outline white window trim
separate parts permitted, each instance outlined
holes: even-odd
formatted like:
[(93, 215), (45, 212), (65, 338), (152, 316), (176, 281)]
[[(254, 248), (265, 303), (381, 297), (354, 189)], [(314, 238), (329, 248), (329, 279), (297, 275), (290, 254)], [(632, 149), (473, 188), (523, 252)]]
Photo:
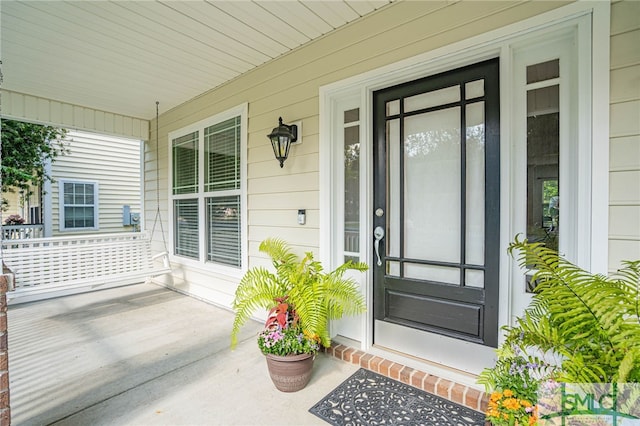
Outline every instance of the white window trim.
[[(362, 177), (369, 175), (370, 164), (365, 159), (370, 159), (368, 152), (369, 146), (364, 139), (366, 133), (364, 127), (371, 122), (363, 117), (364, 112), (361, 106), (360, 94), (356, 91), (350, 94), (335, 100), (332, 114), (335, 114), (331, 122), (331, 139), (335, 144), (335, 150), (331, 165), (335, 170), (332, 174), (334, 181), (334, 188), (341, 188), (338, 193), (334, 193), (327, 202), (334, 218), (333, 224), (334, 228), (325, 228), (326, 224), (320, 223), (320, 230), (331, 229), (332, 234), (344, 236), (345, 232), (344, 220), (345, 216), (344, 191), (345, 182), (344, 171), (344, 129), (355, 124), (351, 123), (345, 127), (343, 111), (359, 108), (359, 119), (357, 123), (359, 130), (360, 152), (359, 172), (360, 180), (360, 205), (359, 214), (360, 230), (359, 235), (360, 261), (368, 263), (367, 259), (362, 257), (364, 244), (367, 244), (368, 238), (362, 224), (370, 220), (369, 213), (372, 203), (362, 204), (367, 198), (362, 195), (364, 182)], [(339, 334), (343, 336), (352, 337), (362, 333), (370, 316), (369, 311), (361, 316), (361, 321), (346, 318), (339, 321), (335, 321), (330, 324), (332, 335)], [(344, 262), (345, 255), (343, 238), (332, 238), (330, 247), (332, 269)], [(369, 271), (365, 273), (347, 274), (358, 283), (363, 294), (367, 294), (367, 286)], [(325, 206), (324, 201), (319, 205)], [(351, 251), (348, 255), (354, 255)]]
[[(241, 278), (248, 268), (248, 251), (247, 174), (247, 160), (248, 104), (244, 103), (238, 106), (171, 132), (168, 135), (168, 190), (167, 195), (169, 202), (169, 231), (170, 261), (195, 269), (215, 273), (234, 278)], [(196, 260), (173, 254), (174, 248), (174, 214), (173, 203), (175, 199), (191, 199), (196, 198), (203, 200), (207, 197), (201, 187), (196, 194), (173, 194), (173, 168), (172, 141), (176, 138), (199, 130), (199, 154), (203, 151), (203, 130), (208, 127), (240, 115), (241, 128), (240, 155), (241, 155), (240, 172), (241, 187), (240, 191), (241, 213), (241, 268), (206, 261), (206, 227), (203, 221), (199, 226), (199, 247), (200, 259)], [(199, 184), (204, 182), (204, 155), (199, 155)], [(206, 210), (205, 202), (201, 201), (199, 205), (198, 216), (204, 219)]]
[[(501, 75), (508, 76), (510, 71), (508, 43), (523, 35), (559, 24), (568, 23), (581, 16), (591, 17), (591, 28), (580, 27), (578, 38), (592, 43), (592, 56), (581, 55), (579, 66), (591, 69), (590, 93), (592, 98), (583, 105), (591, 111), (591, 118), (581, 117), (579, 125), (587, 129), (591, 136), (591, 152), (580, 154), (590, 156), (590, 200), (591, 214), (587, 221), (590, 244), (583, 258), (593, 272), (606, 272), (608, 255), (609, 112), (609, 42), (610, 2), (576, 2), (571, 4), (477, 36), (374, 70), (321, 87), (319, 91), (320, 109), (319, 143), (320, 151), (320, 205), (324, 206), (320, 211), (320, 260), (332, 268), (338, 265), (342, 256), (340, 236), (337, 232), (341, 217), (335, 214), (340, 203), (337, 199), (342, 190), (337, 177), (343, 164), (336, 161), (340, 147), (332, 145), (335, 140), (335, 105), (355, 96), (360, 98), (362, 143), (361, 148), (361, 207), (364, 212), (361, 223), (361, 258), (366, 261), (372, 258), (373, 243), (372, 232), (372, 206), (371, 125), (372, 92), (380, 88), (473, 63), (500, 55)], [(501, 78), (501, 218), (501, 251), (505, 252), (513, 237), (510, 220), (511, 198), (511, 153), (509, 140), (511, 117), (509, 106), (502, 102), (504, 94), (511, 88), (510, 78)], [(500, 274), (501, 289), (500, 306), (511, 306), (510, 281), (512, 265), (505, 265), (501, 261)], [(372, 349), (373, 324), (371, 308), (362, 320), (361, 350)], [(363, 277), (367, 306), (372, 307), (372, 274), (369, 270)], [(501, 326), (510, 322), (511, 312), (509, 308), (501, 310), (499, 321)]]
[[(84, 232), (92, 230), (99, 230), (99, 181), (92, 181), (72, 179), (59, 179), (58, 195), (59, 201), (59, 232)], [(69, 228), (65, 227), (65, 218), (64, 187), (65, 183), (82, 184), (92, 184), (94, 188), (94, 222), (95, 226), (91, 227), (75, 228)]]

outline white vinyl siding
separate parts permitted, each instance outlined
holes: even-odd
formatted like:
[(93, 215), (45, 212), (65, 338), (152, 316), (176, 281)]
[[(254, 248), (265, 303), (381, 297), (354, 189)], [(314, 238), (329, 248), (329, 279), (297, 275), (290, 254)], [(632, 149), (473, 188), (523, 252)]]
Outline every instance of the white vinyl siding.
[(612, 272), (619, 269), (623, 260), (640, 260), (640, 78), (640, 48), (638, 42), (640, 38), (640, 1), (626, 0), (611, 4), (611, 57), (610, 148), (609, 247), (608, 270)]
[(140, 140), (118, 138), (90, 133), (71, 131), (67, 137), (69, 153), (56, 159), (51, 166), (51, 173), (56, 182), (51, 187), (51, 202), (52, 236), (67, 235), (67, 231), (60, 231), (65, 227), (60, 223), (61, 213), (60, 186), (57, 182), (96, 182), (99, 190), (99, 213), (96, 229), (78, 230), (70, 231), (76, 233), (108, 233), (133, 231), (131, 226), (123, 227), (123, 205), (129, 205), (132, 212), (141, 212), (140, 147)]

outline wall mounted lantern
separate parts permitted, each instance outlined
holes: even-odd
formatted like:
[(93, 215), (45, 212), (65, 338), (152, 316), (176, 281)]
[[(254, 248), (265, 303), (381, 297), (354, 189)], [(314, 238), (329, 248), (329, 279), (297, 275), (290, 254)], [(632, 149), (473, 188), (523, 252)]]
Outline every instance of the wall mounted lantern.
[(279, 161), (281, 169), (288, 156), (290, 147), (292, 143), (298, 140), (298, 125), (289, 125), (283, 124), (281, 116), (279, 119), (279, 126), (273, 129), (271, 133), (267, 135), (271, 142), (275, 157)]

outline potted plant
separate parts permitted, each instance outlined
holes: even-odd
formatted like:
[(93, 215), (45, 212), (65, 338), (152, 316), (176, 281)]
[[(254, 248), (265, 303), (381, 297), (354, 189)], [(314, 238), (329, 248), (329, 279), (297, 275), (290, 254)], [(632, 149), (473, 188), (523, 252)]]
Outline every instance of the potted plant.
[[(264, 329), (258, 336), (258, 345), (266, 357), (271, 377), (278, 389), (289, 392), (301, 389), (308, 383), (315, 355), (321, 346), (330, 347), (329, 321), (364, 312), (366, 308), (365, 301), (354, 279), (343, 277), (344, 273), (349, 270), (365, 271), (368, 267), (365, 263), (346, 262), (331, 272), (325, 272), (320, 262), (314, 260), (312, 252), (308, 252), (301, 259), (294, 253), (286, 242), (277, 238), (268, 238), (260, 244), (259, 250), (271, 257), (275, 273), (264, 267), (251, 268), (243, 277), (236, 291), (233, 306), (236, 313), (231, 336), (233, 348), (237, 343), (237, 336), (241, 327), (259, 307), (268, 310), (268, 317)], [(295, 377), (288, 376), (294, 368)]]
[(5, 225), (9, 226), (14, 225), (20, 225), (24, 224), (25, 221), (20, 215), (16, 214), (12, 214), (5, 219)]

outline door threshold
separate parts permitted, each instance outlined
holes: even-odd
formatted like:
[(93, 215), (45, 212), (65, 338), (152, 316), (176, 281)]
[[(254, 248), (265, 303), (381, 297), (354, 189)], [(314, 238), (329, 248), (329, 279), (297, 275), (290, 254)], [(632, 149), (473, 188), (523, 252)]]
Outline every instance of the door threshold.
[[(477, 411), (484, 413), (487, 409), (488, 395), (484, 392), (474, 387), (427, 372), (431, 368), (413, 368), (406, 364), (416, 365), (410, 362), (399, 362), (398, 356), (385, 348), (373, 347), (369, 353), (340, 343), (334, 342), (330, 348), (323, 349), (326, 354), (385, 376), (399, 381)], [(469, 377), (470, 374), (459, 372)], [(461, 382), (468, 382), (466, 379)]]

